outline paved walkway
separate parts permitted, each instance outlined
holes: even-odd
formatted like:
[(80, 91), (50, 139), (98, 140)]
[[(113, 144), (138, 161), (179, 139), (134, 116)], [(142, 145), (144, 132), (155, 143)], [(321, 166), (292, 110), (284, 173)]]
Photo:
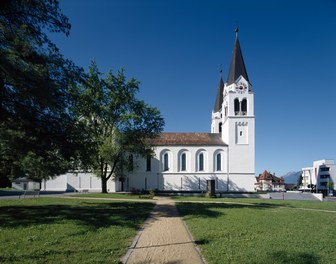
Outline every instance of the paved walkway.
[(142, 264), (153, 263), (157, 264), (161, 263), (172, 264), (203, 264), (205, 263), (181, 218), (179, 216), (173, 200), (168, 197), (159, 197), (157, 203), (152, 212), (150, 217), (146, 221), (143, 230), (141, 230), (124, 258), (123, 263), (132, 264)]

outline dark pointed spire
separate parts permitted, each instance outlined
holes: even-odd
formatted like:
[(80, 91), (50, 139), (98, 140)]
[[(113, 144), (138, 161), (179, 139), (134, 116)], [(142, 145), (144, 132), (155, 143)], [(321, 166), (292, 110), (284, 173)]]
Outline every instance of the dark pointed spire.
[(231, 61), (229, 70), (227, 78), (227, 85), (229, 85), (235, 82), (239, 77), (239, 76), (243, 76), (247, 81), (249, 81), (248, 77), (243, 58), (242, 54), (238, 37), (238, 32), (239, 30), (237, 26), (236, 26), (235, 30), (236, 34), (235, 42)]
[(220, 80), (218, 86), (216, 98), (214, 108), (214, 110), (212, 111), (216, 112), (220, 111), (221, 107), (222, 109), (223, 99), (224, 83), (222, 77), (222, 64), (220, 67)]

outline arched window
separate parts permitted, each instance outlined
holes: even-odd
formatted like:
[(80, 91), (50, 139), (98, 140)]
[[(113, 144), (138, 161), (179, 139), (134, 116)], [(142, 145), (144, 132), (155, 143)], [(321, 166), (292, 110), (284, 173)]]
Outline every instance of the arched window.
[(239, 104), (239, 100), (237, 97), (234, 101), (234, 109), (235, 115), (239, 115), (240, 109), (238, 108), (240, 108)]
[(163, 157), (163, 171), (168, 171), (169, 169), (169, 158), (168, 153), (165, 153)]
[(131, 171), (129, 172), (133, 171), (133, 167), (134, 169), (133, 164), (133, 156), (131, 153), (128, 158), (128, 171)]
[(201, 153), (199, 155), (199, 163), (198, 161), (199, 167), (199, 171), (204, 171), (204, 155), (205, 154)]
[(222, 122), (220, 122), (219, 125), (219, 133), (223, 132), (222, 131)]
[(181, 161), (180, 159), (181, 165), (180, 170), (182, 171), (186, 171), (186, 153), (183, 153), (181, 156)]
[(218, 153), (216, 156), (216, 169), (217, 171), (221, 171), (221, 153)]
[(241, 108), (242, 112), (242, 115), (246, 115), (247, 113), (247, 99), (243, 99), (242, 102), (242, 106), (241, 104), (242, 110)]
[(146, 171), (151, 171), (151, 155), (147, 155), (146, 166)]

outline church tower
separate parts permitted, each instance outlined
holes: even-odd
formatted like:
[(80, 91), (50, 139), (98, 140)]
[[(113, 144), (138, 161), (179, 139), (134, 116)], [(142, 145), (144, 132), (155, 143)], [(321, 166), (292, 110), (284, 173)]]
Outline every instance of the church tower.
[(238, 186), (245, 186), (243, 189), (249, 190), (254, 187), (255, 159), (255, 128), (254, 105), (254, 93), (251, 86), (245, 66), (238, 37), (238, 28), (235, 28), (236, 36), (230, 66), (228, 73), (226, 83), (223, 82), (221, 73), (214, 109), (212, 113), (212, 118), (211, 133), (221, 133), (222, 139), (228, 146), (228, 172), (231, 180), (236, 182)]
[(222, 120), (223, 112), (222, 114), (223, 103), (224, 83), (222, 77), (222, 69), (220, 69), (220, 78), (218, 86), (216, 98), (214, 108), (212, 112), (212, 116), (211, 133), (221, 133), (222, 131), (222, 124), (223, 124)]

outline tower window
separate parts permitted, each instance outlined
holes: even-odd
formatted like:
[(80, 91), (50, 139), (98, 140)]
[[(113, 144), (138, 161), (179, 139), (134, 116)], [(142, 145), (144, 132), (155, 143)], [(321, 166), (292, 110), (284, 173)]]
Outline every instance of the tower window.
[(244, 135), (243, 134), (242, 130), (241, 132), (240, 130), (240, 136)]
[(220, 122), (219, 125), (219, 133), (223, 132), (222, 131), (222, 122)]
[(240, 110), (239, 107), (240, 109), (239, 104), (239, 100), (237, 97), (234, 101), (234, 109), (235, 115), (239, 115)]
[(242, 110), (241, 108), (242, 112), (242, 115), (246, 115), (247, 113), (247, 99), (243, 99), (242, 102), (242, 106), (241, 104)]

